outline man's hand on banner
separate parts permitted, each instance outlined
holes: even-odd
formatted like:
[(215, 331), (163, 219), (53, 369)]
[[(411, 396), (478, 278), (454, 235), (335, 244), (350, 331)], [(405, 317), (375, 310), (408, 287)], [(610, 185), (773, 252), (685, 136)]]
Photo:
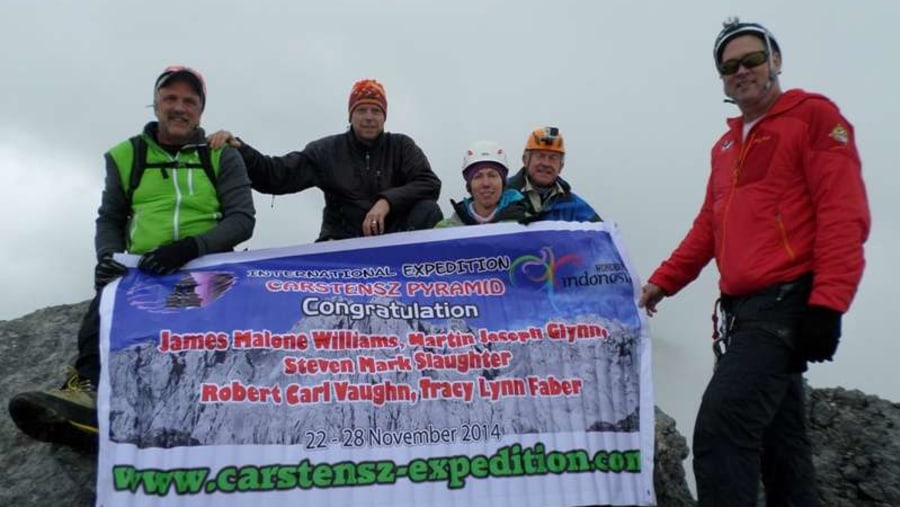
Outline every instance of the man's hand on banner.
[(106, 254), (100, 259), (95, 268), (95, 290), (99, 291), (109, 283), (121, 276), (127, 273), (127, 267), (113, 259), (111, 254)]
[(526, 215), (517, 222), (523, 225), (527, 225), (539, 221), (541, 221), (542, 217), (540, 214), (536, 214), (532, 215)]
[(196, 241), (193, 237), (187, 237), (173, 243), (161, 246), (143, 255), (138, 264), (138, 268), (143, 271), (158, 275), (172, 274), (189, 261), (199, 256), (199, 247)]
[(647, 283), (642, 289), (642, 293), (639, 301), (638, 306), (646, 309), (646, 314), (651, 317), (658, 311), (656, 307), (659, 302), (666, 296), (665, 291), (660, 287), (651, 283)]

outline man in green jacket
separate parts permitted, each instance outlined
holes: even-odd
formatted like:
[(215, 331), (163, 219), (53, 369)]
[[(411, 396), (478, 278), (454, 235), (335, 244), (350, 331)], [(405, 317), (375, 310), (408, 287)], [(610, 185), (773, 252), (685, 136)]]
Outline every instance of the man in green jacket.
[(120, 143), (105, 154), (106, 166), (105, 186), (96, 222), (95, 245), (98, 263), (95, 269), (95, 296), (83, 320), (78, 335), (78, 357), (72, 372), (61, 388), (20, 393), (9, 401), (10, 415), (21, 431), (36, 439), (82, 447), (93, 447), (97, 440), (96, 390), (100, 373), (99, 338), (99, 304), (102, 287), (127, 272), (127, 268), (112, 258), (117, 252), (141, 255), (138, 268), (153, 275), (167, 275), (175, 272), (188, 262), (207, 253), (230, 251), (239, 243), (250, 238), (255, 222), (255, 212), (246, 167), (237, 151), (230, 148), (210, 149), (199, 125), (206, 98), (205, 83), (200, 73), (188, 67), (174, 66), (164, 70), (154, 85), (154, 110), (157, 121), (148, 123), (140, 134)]

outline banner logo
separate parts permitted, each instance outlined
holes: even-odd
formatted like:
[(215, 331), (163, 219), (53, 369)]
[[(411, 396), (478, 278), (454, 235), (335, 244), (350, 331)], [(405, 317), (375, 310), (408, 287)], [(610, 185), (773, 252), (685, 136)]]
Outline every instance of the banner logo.
[(555, 302), (555, 290), (560, 288), (559, 272), (562, 267), (570, 264), (578, 266), (583, 264), (581, 257), (575, 254), (566, 254), (557, 259), (551, 247), (545, 246), (540, 249), (540, 256), (532, 255), (521, 256), (514, 260), (509, 269), (510, 281), (516, 286), (531, 286), (537, 289), (546, 291), (550, 302), (555, 311), (559, 311)]
[(153, 313), (173, 313), (188, 309), (194, 309), (204, 307), (219, 299), (235, 285), (236, 279), (233, 273), (217, 271), (218, 272), (190, 272), (179, 275), (172, 284), (173, 277), (147, 277), (138, 281), (127, 291), (127, 299), (131, 306)]

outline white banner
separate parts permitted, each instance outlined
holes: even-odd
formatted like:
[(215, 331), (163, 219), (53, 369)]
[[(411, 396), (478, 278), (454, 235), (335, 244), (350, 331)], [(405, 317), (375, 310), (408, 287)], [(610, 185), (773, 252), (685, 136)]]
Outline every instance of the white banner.
[(652, 480), (654, 428), (650, 344), (636, 301), (640, 286), (612, 225), (556, 223), (506, 224), (412, 232), (279, 249), (203, 257), (172, 276), (151, 277), (134, 270), (106, 289), (101, 306), (102, 374), (98, 401), (101, 438), (98, 477), (98, 505), (199, 506), (317, 505), (322, 506), (499, 506), (654, 505)]

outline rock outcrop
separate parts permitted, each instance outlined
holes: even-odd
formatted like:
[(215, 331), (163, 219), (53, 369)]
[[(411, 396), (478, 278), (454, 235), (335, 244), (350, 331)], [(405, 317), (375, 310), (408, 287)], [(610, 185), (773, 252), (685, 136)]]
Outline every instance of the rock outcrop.
[[(5, 411), (9, 398), (22, 390), (50, 387), (61, 382), (65, 366), (71, 362), (75, 347), (75, 336), (87, 303), (42, 309), (19, 319), (0, 322), (0, 400), (4, 412), (0, 417), (0, 504), (21, 507), (51, 505), (85, 506), (94, 504), (96, 456), (63, 447), (34, 441), (17, 430)], [(900, 405), (858, 392), (838, 389), (814, 389), (810, 390), (809, 419), (823, 506), (900, 506)], [(688, 454), (686, 440), (677, 430), (673, 419), (657, 408), (656, 417), (655, 487), (660, 506), (677, 507), (695, 505), (687, 485), (683, 466)]]
[(810, 433), (822, 505), (831, 507), (868, 506), (900, 506), (900, 403), (893, 403), (855, 390), (833, 389), (811, 389), (807, 408)]
[(55, 386), (62, 382), (66, 365), (72, 362), (76, 345), (75, 336), (88, 303), (44, 308), (17, 320), (0, 321), (0, 400), (2, 411), (0, 419), (0, 505), (17, 507), (62, 505), (81, 506), (94, 505), (96, 463), (94, 456), (77, 452), (65, 447), (51, 445), (36, 441), (19, 432), (8, 415), (7, 406), (10, 398), (20, 391)]

